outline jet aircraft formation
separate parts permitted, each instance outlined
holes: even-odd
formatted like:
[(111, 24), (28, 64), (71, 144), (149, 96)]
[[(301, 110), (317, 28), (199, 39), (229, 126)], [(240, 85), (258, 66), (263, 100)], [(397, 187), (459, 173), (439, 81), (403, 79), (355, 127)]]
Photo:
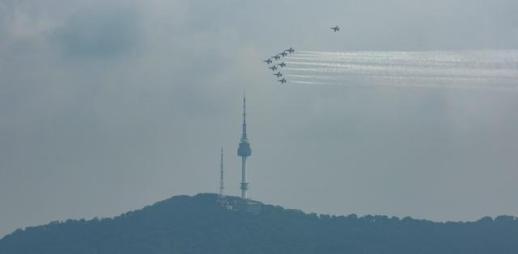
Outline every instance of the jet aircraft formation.
[[(263, 61), (267, 64), (267, 65), (269, 69), (273, 71), (273, 75), (276, 76), (278, 83), (279, 81), (282, 85), (283, 84), (287, 83), (287, 80), (284, 75), (281, 71), (277, 71), (278, 69), (286, 67), (287, 63), (283, 61), (280, 59), (286, 57), (289, 55), (294, 53), (296, 51), (291, 47), (287, 49), (286, 49), (279, 53)], [(330, 28), (333, 32), (337, 32), (340, 31), (340, 27), (337, 25), (338, 26), (330, 27)], [(280, 61), (280, 63), (277, 62)]]
[(275, 73), (275, 70), (276, 72), (279, 68), (283, 68), (287, 66), (285, 62), (282, 62), (278, 63), (276, 62), (282, 60), (280, 59), (294, 53), (296, 51), (291, 47), (263, 61), (268, 65), (268, 68), (274, 72), (274, 74), (273, 75), (277, 77), (279, 82), (282, 84), (286, 83), (287, 81), (284, 77), (283, 79), (283, 74), (279, 71)]

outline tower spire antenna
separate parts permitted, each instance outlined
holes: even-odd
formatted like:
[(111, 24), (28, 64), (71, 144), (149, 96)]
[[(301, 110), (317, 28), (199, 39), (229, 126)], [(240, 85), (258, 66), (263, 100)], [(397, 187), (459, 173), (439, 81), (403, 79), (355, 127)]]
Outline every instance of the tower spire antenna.
[(247, 95), (243, 94), (243, 116), (242, 133), (242, 139), (247, 139), (247, 130), (246, 117), (246, 96)]
[(242, 134), (238, 149), (237, 154), (242, 160), (242, 166), (241, 191), (241, 198), (243, 199), (247, 199), (248, 181), (247, 183), (246, 174), (246, 163), (247, 157), (251, 156), (251, 150), (247, 135), (246, 112), (246, 97), (247, 96), (243, 95), (243, 117), (242, 130)]

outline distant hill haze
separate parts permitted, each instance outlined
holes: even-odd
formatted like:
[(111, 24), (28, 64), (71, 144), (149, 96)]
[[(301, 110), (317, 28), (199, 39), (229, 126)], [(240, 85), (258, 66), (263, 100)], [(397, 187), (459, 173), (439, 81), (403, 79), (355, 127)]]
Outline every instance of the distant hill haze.
[(178, 196), (132, 212), (111, 219), (71, 220), (16, 231), (0, 240), (0, 254), (169, 254), (173, 253), (190, 254), (249, 254), (302, 254), (306, 253), (331, 254), (336, 253), (381, 254), (385, 253), (404, 254), (505, 254), (518, 254), (518, 219), (510, 216), (501, 216), (494, 219), (487, 217), (474, 222), (459, 222), (437, 223), (429, 221), (381, 216), (336, 216), (309, 214), (300, 211), (254, 202), (246, 204), (241, 199), (230, 197), (223, 201), (213, 194), (200, 194), (194, 197)]

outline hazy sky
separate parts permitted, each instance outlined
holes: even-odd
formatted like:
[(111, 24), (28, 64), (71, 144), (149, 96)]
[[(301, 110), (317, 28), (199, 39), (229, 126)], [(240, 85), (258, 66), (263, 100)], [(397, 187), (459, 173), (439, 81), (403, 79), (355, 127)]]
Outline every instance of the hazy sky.
[[(43, 224), (56, 220), (113, 216), (175, 195), (217, 191), (219, 150), (222, 145), (226, 151), (226, 193), (238, 196), (240, 172), (236, 150), (240, 135), (241, 94), (246, 90), (249, 110), (249, 133), (253, 154), (249, 161), (250, 198), (287, 207), (322, 213), (345, 214), (381, 214), (443, 220), (473, 220), (485, 215), (518, 214), (518, 155), (518, 91), (375, 87), (278, 85), (260, 60), (290, 46), (297, 49), (326, 51), (512, 49), (518, 47), (518, 2), (514, 0), (356, 0), (316, 1), (282, 0), (249, 1), (237, 0), (207, 1), (148, 0), (144, 1), (90, 0), (0, 0), (0, 236), (24, 226)], [(337, 24), (343, 28), (340, 33), (331, 33), (328, 27)]]

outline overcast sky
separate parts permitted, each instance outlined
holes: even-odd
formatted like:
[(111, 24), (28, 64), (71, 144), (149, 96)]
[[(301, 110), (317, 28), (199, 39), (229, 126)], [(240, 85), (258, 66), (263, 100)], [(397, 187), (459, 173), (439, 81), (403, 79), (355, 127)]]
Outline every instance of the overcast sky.
[[(240, 172), (236, 151), (240, 136), (241, 96), (245, 90), (249, 104), (249, 133), (253, 154), (249, 161), (250, 198), (310, 212), (340, 214), (381, 214), (442, 220), (470, 220), (503, 214), (518, 215), (518, 155), (518, 91), (509, 91), (383, 87), (278, 85), (262, 62), (264, 58), (291, 46), (298, 50), (341, 51), (368, 50), (432, 50), (511, 49), (518, 47), (518, 2), (514, 0), (356, 0), (316, 1), (282, 0), (247, 1), (239, 0), (205, 1), (150, 0), (144, 1), (95, 0), (0, 0), (0, 237), (20, 227), (43, 224), (56, 220), (113, 216), (176, 195), (218, 191), (219, 148), (223, 146), (226, 152), (226, 193), (238, 196)], [(343, 30), (339, 33), (330, 33), (329, 26), (339, 24)]]

